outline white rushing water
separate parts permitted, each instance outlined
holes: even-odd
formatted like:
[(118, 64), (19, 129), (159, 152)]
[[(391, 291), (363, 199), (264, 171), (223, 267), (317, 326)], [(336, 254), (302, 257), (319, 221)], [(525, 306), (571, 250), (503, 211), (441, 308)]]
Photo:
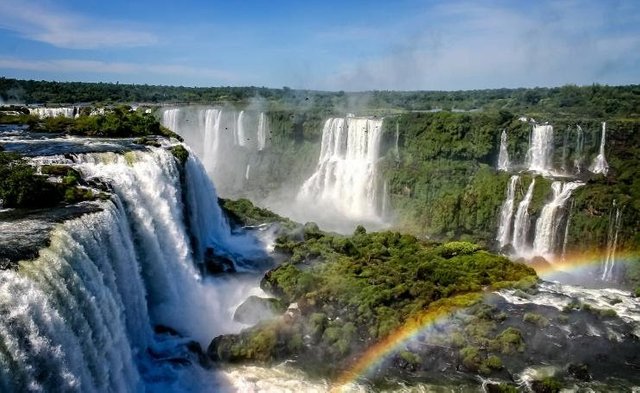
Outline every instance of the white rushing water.
[(508, 143), (506, 130), (503, 130), (501, 136), (497, 168), (500, 171), (509, 171), (510, 165), (508, 150), (507, 151)]
[[(257, 278), (234, 278), (204, 279), (196, 268), (190, 238), (185, 222), (191, 222), (198, 245), (211, 246), (229, 253), (238, 252), (238, 248), (261, 254), (264, 246), (247, 237), (232, 235), (216, 203), (215, 190), (196, 160), (187, 161), (187, 207), (183, 202), (179, 172), (175, 159), (164, 149), (154, 149), (150, 152), (130, 152), (123, 155), (111, 153), (86, 154), (75, 157), (74, 166), (88, 178), (97, 178), (110, 184), (115, 194), (112, 201), (102, 202), (103, 210), (61, 224), (51, 235), (51, 246), (41, 251), (37, 261), (23, 262), (19, 270), (0, 271), (0, 391), (7, 391), (203, 391), (220, 390), (219, 381), (211, 372), (204, 376), (197, 365), (176, 367), (151, 357), (149, 353), (172, 353), (185, 345), (191, 337), (205, 346), (215, 335), (237, 331), (243, 326), (232, 321), (233, 309), (257, 287)], [(153, 334), (152, 326), (158, 324), (172, 327), (187, 338), (160, 338)], [(198, 381), (189, 378), (199, 373)], [(185, 217), (183, 211), (190, 211), (190, 217)]]
[(200, 159), (210, 177), (215, 183), (222, 195), (237, 197), (245, 189), (249, 180), (247, 168), (251, 165), (257, 172), (261, 167), (261, 152), (267, 148), (270, 133), (268, 117), (263, 113), (250, 111), (237, 111), (225, 108), (197, 107), (163, 109), (162, 115), (162, 124), (183, 137), (185, 141)]
[(606, 122), (602, 122), (602, 127), (601, 140), (598, 154), (595, 158), (590, 168), (590, 172), (597, 174), (602, 174), (606, 176), (608, 172), (609, 167), (607, 162), (605, 158), (605, 153), (606, 131)]
[[(616, 252), (618, 240), (618, 234), (621, 226), (622, 212), (619, 207), (616, 206), (616, 201), (614, 200), (612, 209), (609, 215), (609, 223), (607, 237), (607, 245), (605, 259), (603, 263), (601, 280), (606, 281), (612, 281), (614, 273)], [(613, 212), (615, 208), (615, 215)]]
[(554, 181), (551, 186), (553, 194), (552, 199), (543, 207), (536, 224), (536, 230), (533, 245), (533, 253), (538, 256), (542, 256), (549, 259), (553, 258), (558, 242), (558, 238), (560, 231), (560, 227), (563, 222), (564, 206), (571, 196), (573, 191), (585, 183), (579, 182), (566, 182)]
[(79, 107), (58, 107), (54, 108), (50, 107), (40, 107), (36, 108), (29, 108), (30, 114), (35, 115), (41, 118), (52, 117), (56, 117), (61, 116), (69, 118), (73, 118), (79, 115), (80, 109)]
[(554, 136), (553, 127), (550, 125), (539, 125), (537, 124), (533, 126), (531, 134), (528, 152), (527, 153), (527, 166), (530, 171), (541, 173), (549, 173), (552, 169), (553, 140)]
[(535, 179), (532, 180), (523, 199), (519, 204), (514, 219), (513, 237), (511, 243), (514, 248), (516, 255), (523, 255), (530, 249), (527, 242), (531, 224), (529, 212), (529, 205), (532, 199), (535, 186)]
[(515, 193), (516, 187), (519, 182), (520, 178), (518, 175), (512, 175), (509, 181), (505, 200), (502, 205), (500, 213), (497, 240), (501, 248), (510, 243), (511, 239), (512, 217), (513, 217), (515, 202)]
[(584, 140), (584, 134), (582, 128), (577, 124), (576, 141), (576, 145), (574, 155), (574, 167), (577, 174), (581, 174), (583, 160)]
[(316, 209), (333, 211), (353, 220), (378, 220), (377, 162), (379, 154), (381, 136), (382, 120), (378, 119), (348, 117), (346, 118), (332, 118), (326, 121), (323, 130), (320, 155), (316, 169), (312, 176), (304, 182), (298, 194), (298, 200), (302, 203), (312, 203), (317, 204)]

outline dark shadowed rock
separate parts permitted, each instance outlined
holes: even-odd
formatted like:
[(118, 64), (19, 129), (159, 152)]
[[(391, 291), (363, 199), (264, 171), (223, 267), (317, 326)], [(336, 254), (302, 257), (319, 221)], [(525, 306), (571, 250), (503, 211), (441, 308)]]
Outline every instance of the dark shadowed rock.
[(241, 323), (253, 325), (263, 320), (269, 319), (281, 314), (285, 311), (286, 307), (277, 299), (273, 298), (263, 298), (255, 296), (251, 296), (241, 304), (236, 310), (234, 314), (234, 320)]
[(204, 261), (207, 272), (211, 274), (231, 273), (236, 271), (234, 263), (232, 260), (224, 256), (216, 254), (214, 248), (207, 248), (204, 255)]

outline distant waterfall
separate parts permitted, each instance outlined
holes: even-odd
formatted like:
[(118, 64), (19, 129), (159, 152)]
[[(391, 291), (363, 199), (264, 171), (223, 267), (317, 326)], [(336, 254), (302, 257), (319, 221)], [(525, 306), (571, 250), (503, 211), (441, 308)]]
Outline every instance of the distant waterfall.
[(234, 142), (236, 145), (244, 147), (247, 146), (247, 139), (245, 134), (244, 125), (244, 111), (240, 111), (237, 118), (236, 125), (236, 130)]
[(599, 153), (594, 160), (590, 168), (590, 171), (595, 174), (602, 174), (606, 176), (608, 172), (609, 167), (607, 162), (605, 158), (605, 152), (606, 130), (606, 122), (602, 122), (602, 126), (601, 141), (599, 151)]
[(396, 120), (395, 134), (394, 147), (394, 152), (396, 161), (399, 161), (400, 159), (399, 144), (399, 124)]
[(182, 136), (198, 157), (222, 194), (226, 196), (236, 196), (243, 190), (248, 179), (246, 175), (246, 169), (250, 164), (257, 172), (260, 167), (261, 151), (266, 150), (269, 132), (269, 124), (266, 114), (257, 112), (228, 110), (221, 108), (186, 107), (180, 108), (164, 109), (162, 113), (162, 124)]
[(528, 249), (527, 242), (529, 231), (531, 224), (528, 209), (533, 196), (533, 193), (535, 185), (535, 179), (532, 179), (524, 198), (519, 204), (515, 215), (514, 224), (512, 245), (517, 255), (523, 255), (526, 250)]
[[(222, 285), (203, 280), (196, 270), (183, 211), (185, 202), (191, 214), (190, 220), (201, 244), (216, 243), (217, 247), (234, 250), (244, 241), (249, 250), (257, 249), (244, 238), (231, 235), (218, 207), (214, 189), (203, 170), (195, 160), (187, 162), (186, 174), (190, 196), (183, 203), (179, 172), (175, 159), (164, 149), (154, 149), (150, 152), (84, 154), (74, 158), (74, 165), (85, 177), (98, 179), (110, 184), (114, 192), (113, 200), (101, 203), (103, 210), (64, 223), (53, 230), (50, 247), (42, 250), (37, 260), (24, 263), (19, 270), (0, 271), (0, 391), (80, 391), (85, 392), (194, 391), (189, 382), (176, 375), (197, 366), (174, 368), (160, 360), (150, 358), (149, 352), (166, 352), (172, 346), (185, 345), (189, 339), (157, 339), (151, 327), (156, 324), (167, 325), (205, 345), (217, 334), (239, 331), (241, 326), (232, 321), (229, 309), (238, 296)], [(247, 287), (239, 290), (246, 297)]]
[(501, 136), (497, 168), (500, 171), (509, 171), (510, 164), (508, 151), (507, 149), (508, 143), (506, 130), (503, 130)]
[(260, 151), (264, 150), (266, 145), (267, 131), (267, 122), (266, 117), (264, 113), (260, 113), (258, 125), (258, 130), (257, 135), (258, 145), (257, 147), (259, 151)]
[(518, 175), (513, 175), (510, 179), (508, 186), (505, 200), (501, 208), (499, 222), (497, 239), (499, 244), (499, 247), (502, 248), (511, 242), (511, 238), (512, 216), (513, 216), (515, 201), (515, 190), (520, 178)]
[(552, 168), (553, 141), (554, 135), (552, 125), (534, 125), (531, 134), (530, 142), (527, 157), (527, 165), (529, 170), (540, 173), (548, 173)]
[(616, 206), (616, 202), (614, 199), (613, 206), (615, 209), (615, 214), (613, 214), (613, 208), (609, 217), (609, 222), (605, 260), (603, 264), (603, 270), (601, 278), (604, 281), (611, 281), (613, 278), (613, 273), (616, 260), (615, 261), (618, 239), (618, 235), (621, 225), (622, 213), (619, 207)]
[(556, 246), (561, 223), (563, 222), (562, 217), (564, 206), (571, 196), (573, 191), (584, 184), (580, 182), (571, 182), (563, 183), (559, 181), (552, 182), (553, 198), (543, 208), (537, 221), (536, 228), (535, 237), (533, 245), (533, 252), (537, 255), (549, 258), (553, 256)]
[(40, 117), (40, 118), (55, 117), (61, 116), (69, 118), (73, 118), (79, 115), (80, 109), (79, 107), (60, 107), (56, 108), (46, 107), (40, 107), (36, 108), (30, 108), (29, 110), (30, 114)]
[(379, 152), (381, 136), (382, 120), (365, 118), (349, 117), (345, 118), (332, 118), (326, 121), (323, 130), (320, 155), (315, 173), (304, 183), (298, 194), (298, 200), (320, 203), (324, 208), (336, 211), (347, 217), (354, 219), (370, 219), (378, 217), (378, 213), (376, 200), (378, 192), (376, 184), (376, 163), (379, 157)]
[(581, 173), (583, 161), (584, 140), (584, 136), (582, 128), (577, 124), (576, 143), (574, 158), (574, 165), (577, 174)]
[(575, 203), (575, 200), (571, 200), (571, 204), (567, 218), (567, 222), (566, 222), (562, 248), (562, 259), (564, 260), (566, 259), (567, 249), (569, 234), (570, 227), (572, 215)]

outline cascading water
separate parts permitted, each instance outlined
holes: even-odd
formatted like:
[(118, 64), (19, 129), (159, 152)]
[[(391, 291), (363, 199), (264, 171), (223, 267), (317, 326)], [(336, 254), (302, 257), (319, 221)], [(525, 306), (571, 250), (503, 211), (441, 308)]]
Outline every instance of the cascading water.
[(574, 155), (574, 165), (577, 174), (580, 174), (582, 169), (583, 161), (584, 137), (583, 131), (581, 127), (577, 125), (576, 141), (576, 145)]
[(533, 252), (535, 255), (542, 256), (546, 258), (553, 258), (558, 240), (558, 236), (566, 203), (571, 196), (573, 191), (584, 184), (580, 182), (571, 182), (563, 183), (559, 181), (552, 182), (553, 199), (544, 206), (538, 219), (536, 225), (535, 237), (533, 245)]
[(501, 208), (499, 222), (497, 239), (501, 249), (511, 242), (511, 234), (512, 220), (515, 202), (515, 193), (516, 187), (519, 182), (520, 178), (518, 175), (514, 175), (510, 179), (508, 186), (505, 200)]
[(550, 125), (536, 125), (533, 126), (531, 134), (529, 148), (527, 154), (527, 166), (530, 171), (541, 173), (549, 173), (552, 168), (552, 164), (551, 160), (553, 151), (553, 136), (554, 138), (553, 127)]
[[(147, 152), (81, 154), (75, 157), (72, 165), (88, 179), (95, 178), (110, 184), (114, 194), (111, 201), (100, 203), (102, 210), (64, 223), (52, 232), (50, 247), (41, 250), (38, 260), (22, 263), (18, 271), (0, 271), (0, 390), (5, 391), (188, 391), (196, 390), (188, 376), (198, 366), (174, 368), (169, 362), (153, 358), (150, 353), (168, 353), (168, 345), (184, 347), (190, 339), (161, 339), (153, 333), (152, 326), (162, 324), (206, 345), (215, 335), (238, 331), (242, 326), (232, 321), (232, 310), (256, 284), (256, 280), (230, 284), (224, 279), (208, 280), (199, 275), (194, 262), (201, 247), (208, 246), (233, 254), (241, 249), (264, 254), (261, 246), (245, 236), (232, 236), (216, 202), (215, 190), (197, 161), (192, 158), (186, 164), (186, 210), (183, 202), (179, 168), (171, 154), (161, 148)], [(200, 247), (192, 251), (187, 221)], [(191, 212), (185, 219), (183, 211)]]
[(508, 151), (507, 149), (508, 143), (506, 130), (502, 131), (499, 152), (497, 167), (498, 171), (509, 171), (510, 164)]
[(257, 149), (260, 151), (264, 150), (266, 146), (267, 130), (267, 122), (266, 117), (264, 113), (260, 113), (259, 117), (257, 137), (258, 143)]
[(264, 113), (244, 111), (237, 112), (219, 108), (186, 107), (180, 108), (164, 109), (162, 113), (162, 124), (183, 137), (186, 143), (192, 148), (219, 189), (226, 196), (239, 196), (245, 188), (248, 177), (247, 167), (251, 166), (257, 171), (260, 167), (261, 151), (266, 148), (269, 131), (268, 119)]
[(30, 108), (29, 110), (30, 114), (35, 115), (41, 118), (64, 116), (62, 117), (73, 118), (79, 114), (79, 107), (60, 107), (58, 108), (40, 107), (37, 108)]
[(568, 240), (569, 236), (569, 232), (571, 221), (573, 211), (575, 203), (575, 200), (571, 200), (571, 204), (567, 218), (567, 222), (566, 222), (562, 248), (562, 260), (566, 260), (567, 250)]
[(594, 160), (590, 168), (590, 171), (595, 174), (602, 174), (606, 176), (608, 172), (608, 164), (605, 158), (605, 152), (606, 130), (606, 122), (602, 122), (602, 126), (601, 141), (598, 154)]
[(376, 201), (378, 194), (376, 179), (377, 171), (376, 167), (379, 154), (382, 120), (365, 118), (348, 117), (346, 118), (332, 118), (326, 121), (323, 130), (320, 155), (316, 171), (302, 186), (297, 197), (300, 202), (307, 202), (318, 203), (323, 207), (319, 210), (327, 209), (336, 212), (354, 220), (378, 220), (378, 207)]
[(618, 240), (618, 235), (621, 224), (622, 213), (619, 207), (616, 206), (616, 202), (614, 199), (613, 206), (615, 209), (615, 216), (613, 213), (613, 208), (609, 216), (609, 223), (607, 241), (607, 246), (605, 258), (603, 265), (601, 280), (605, 281), (611, 281), (613, 278), (613, 274), (616, 260), (615, 259)]
[(514, 220), (512, 244), (516, 255), (524, 255), (528, 250), (527, 242), (529, 231), (531, 225), (529, 211), (528, 212), (529, 205), (532, 199), (535, 185), (535, 179), (532, 180), (522, 201), (519, 203)]

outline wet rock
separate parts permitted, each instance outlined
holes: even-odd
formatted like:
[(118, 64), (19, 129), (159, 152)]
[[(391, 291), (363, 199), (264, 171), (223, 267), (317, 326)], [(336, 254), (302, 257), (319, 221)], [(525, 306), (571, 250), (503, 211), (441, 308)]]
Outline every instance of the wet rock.
[(272, 318), (283, 313), (286, 307), (277, 299), (273, 298), (263, 298), (256, 296), (250, 296), (237, 308), (234, 314), (233, 319), (238, 322), (245, 324), (253, 325), (261, 321)]
[(587, 382), (591, 380), (592, 378), (589, 372), (587, 364), (569, 364), (567, 368), (567, 372), (572, 376), (577, 379), (581, 381)]
[(220, 255), (216, 254), (214, 248), (207, 248), (204, 255), (204, 262), (207, 272), (211, 274), (219, 274), (236, 272), (235, 266), (233, 261), (227, 257)]

